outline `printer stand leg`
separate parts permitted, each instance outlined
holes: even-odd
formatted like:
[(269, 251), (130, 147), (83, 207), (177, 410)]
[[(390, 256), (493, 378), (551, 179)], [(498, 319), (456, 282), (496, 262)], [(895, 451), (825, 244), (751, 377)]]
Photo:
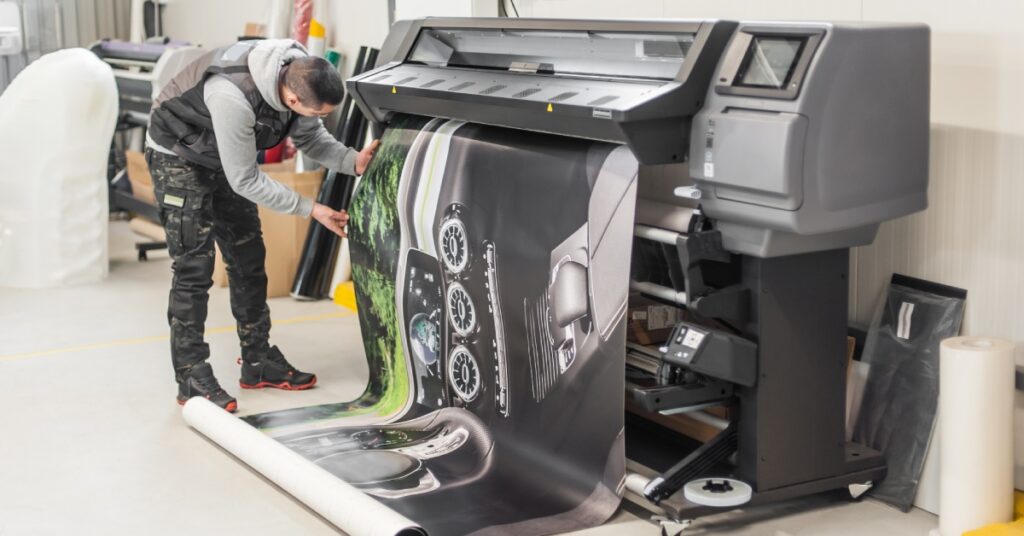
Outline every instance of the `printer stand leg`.
[(662, 474), (651, 480), (644, 490), (644, 496), (654, 504), (658, 504), (675, 493), (691, 480), (704, 476), (717, 465), (728, 459), (738, 449), (738, 434), (735, 421), (709, 441)]

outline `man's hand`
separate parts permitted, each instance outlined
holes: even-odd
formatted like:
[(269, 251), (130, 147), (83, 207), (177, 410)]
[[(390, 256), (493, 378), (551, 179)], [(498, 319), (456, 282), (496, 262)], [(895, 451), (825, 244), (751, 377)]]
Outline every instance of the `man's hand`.
[(368, 166), (380, 144), (380, 140), (374, 140), (371, 144), (360, 151), (356, 157), (355, 166), (355, 171), (357, 175), (362, 175)]
[(311, 216), (332, 232), (343, 238), (347, 237), (344, 227), (348, 225), (349, 217), (346, 211), (336, 211), (325, 205), (318, 203), (314, 203)]

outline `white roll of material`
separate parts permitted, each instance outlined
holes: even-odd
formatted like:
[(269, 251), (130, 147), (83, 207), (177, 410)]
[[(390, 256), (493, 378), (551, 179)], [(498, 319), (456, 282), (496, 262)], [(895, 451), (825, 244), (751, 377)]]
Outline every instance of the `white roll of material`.
[(651, 481), (651, 478), (637, 473), (630, 472), (626, 474), (625, 485), (625, 489), (639, 496), (644, 496), (644, 490)]
[(941, 420), (940, 435), (940, 515), (939, 526), (942, 536), (959, 536), (964, 532), (992, 523), (1012, 521), (1014, 488), (1013, 431), (1014, 384), (1015, 377), (1014, 345), (1007, 341), (978, 337), (954, 337), (941, 342), (939, 415)]
[(228, 413), (208, 400), (196, 397), (189, 400), (183, 408), (184, 421), (315, 511), (344, 532), (353, 536), (426, 536), (426, 531), (408, 519), (309, 461), (277, 441)]

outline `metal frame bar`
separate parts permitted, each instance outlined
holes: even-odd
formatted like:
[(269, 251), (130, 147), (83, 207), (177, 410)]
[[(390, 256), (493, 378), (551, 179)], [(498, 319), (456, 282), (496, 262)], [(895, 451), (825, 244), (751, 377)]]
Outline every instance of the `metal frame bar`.
[(668, 287), (647, 282), (642, 282), (631, 280), (629, 286), (630, 290), (646, 294), (676, 303), (685, 307), (688, 305), (686, 293), (674, 290)]
[(649, 226), (638, 224), (634, 226), (634, 236), (669, 245), (676, 246), (679, 238), (684, 235), (677, 232)]

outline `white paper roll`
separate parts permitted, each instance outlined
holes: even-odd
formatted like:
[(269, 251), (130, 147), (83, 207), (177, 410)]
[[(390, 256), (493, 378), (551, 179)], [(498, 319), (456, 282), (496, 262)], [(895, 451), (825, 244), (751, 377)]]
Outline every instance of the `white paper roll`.
[(940, 434), (940, 531), (943, 536), (959, 536), (964, 532), (992, 523), (1011, 521), (1013, 512), (1013, 467), (1014, 345), (1007, 341), (977, 337), (957, 337), (944, 340), (941, 344), (939, 417), (941, 421)]
[(626, 474), (625, 485), (625, 489), (640, 496), (644, 496), (644, 490), (651, 481), (651, 478), (637, 473), (630, 472)]
[(183, 417), (187, 423), (315, 511), (344, 532), (353, 536), (426, 536), (426, 531), (408, 519), (309, 461), (285, 446), (237, 418), (205, 399), (196, 397), (189, 400), (184, 406)]

